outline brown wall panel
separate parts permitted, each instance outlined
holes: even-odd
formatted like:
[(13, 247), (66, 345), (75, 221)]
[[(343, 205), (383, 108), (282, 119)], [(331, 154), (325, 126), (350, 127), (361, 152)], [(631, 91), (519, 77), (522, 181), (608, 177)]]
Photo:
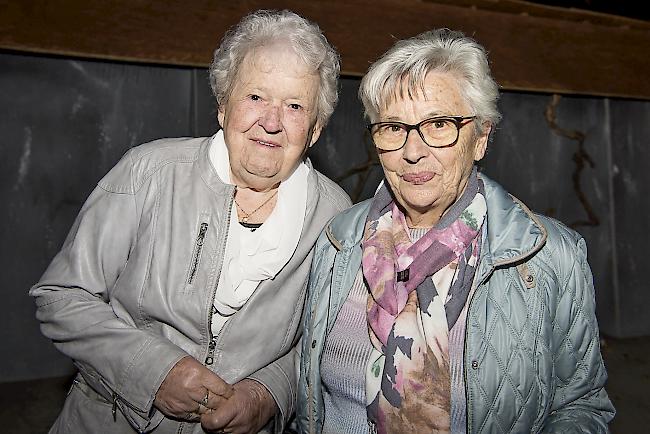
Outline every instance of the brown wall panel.
[(328, 37), (341, 53), (344, 73), (352, 75), (362, 75), (370, 64), (398, 38), (407, 37), (435, 27), (450, 27), (474, 36), (489, 49), (495, 76), (504, 89), (644, 98), (650, 98), (650, 81), (642, 79), (650, 74), (650, 57), (644, 54), (650, 43), (650, 24), (640, 21), (611, 17), (605, 15), (527, 5), (523, 2), (504, 2), (474, 1), (480, 8), (411, 0), (283, 0), (220, 2), (204, 0), (184, 1), (70, 0), (63, 2), (33, 0), (20, 2), (0, 1), (0, 48), (69, 55), (179, 65), (206, 66), (211, 58), (211, 54), (226, 30), (246, 13), (259, 8), (290, 8), (319, 23)]

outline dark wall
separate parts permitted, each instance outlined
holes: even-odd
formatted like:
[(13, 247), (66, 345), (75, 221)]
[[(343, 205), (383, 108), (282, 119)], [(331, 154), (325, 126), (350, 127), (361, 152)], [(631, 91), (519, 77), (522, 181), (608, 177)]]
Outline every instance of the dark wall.
[(0, 218), (0, 260), (4, 267), (3, 301), (0, 313), (0, 338), (4, 344), (0, 365), (0, 381), (16, 380), (63, 375), (71, 371), (71, 364), (40, 334), (33, 301), (27, 294), (28, 288), (36, 282), (60, 247), (78, 211), (97, 182), (118, 160), (129, 147), (158, 138), (206, 134), (216, 129), (216, 121), (204, 71), (5, 54), (0, 54), (0, 129), (3, 133), (0, 142), (0, 194), (6, 210)]
[[(204, 70), (149, 66), (0, 53), (0, 127), (3, 133), (0, 142), (0, 195), (7, 209), (0, 216), (0, 259), (5, 271), (0, 323), (0, 338), (4, 343), (0, 366), (0, 382), (70, 374), (72, 366), (39, 332), (33, 301), (27, 295), (61, 245), (76, 214), (96, 183), (129, 147), (161, 137), (210, 135), (216, 129), (215, 110)], [(587, 240), (596, 285), (599, 321), (603, 332), (617, 336), (650, 335), (650, 317), (644, 313), (650, 305), (650, 296), (642, 279), (642, 262), (648, 237), (643, 224), (649, 220), (650, 210), (647, 202), (650, 154), (647, 142), (650, 135), (650, 103), (599, 98), (564, 97), (555, 102), (552, 96), (504, 92), (500, 105), (504, 116), (482, 165), (482, 170), (534, 209), (576, 226)], [(366, 139), (360, 105), (356, 97), (359, 79), (342, 79), (340, 104), (318, 143), (309, 152), (315, 166), (341, 184), (357, 201), (371, 195), (382, 176), (372, 149)], [(585, 167), (577, 173), (574, 155), (580, 142), (560, 135), (559, 131), (584, 133), (582, 163)], [(555, 129), (550, 128), (545, 112), (550, 104), (555, 108)], [(590, 218), (580, 197), (592, 210), (598, 225), (579, 224)]]

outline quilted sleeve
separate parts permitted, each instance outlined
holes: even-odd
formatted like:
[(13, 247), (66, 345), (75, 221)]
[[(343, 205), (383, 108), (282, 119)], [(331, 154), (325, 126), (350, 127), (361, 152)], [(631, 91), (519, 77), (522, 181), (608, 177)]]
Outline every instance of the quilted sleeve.
[(584, 240), (580, 238), (569, 254), (575, 258), (572, 269), (567, 273), (559, 273), (561, 288), (560, 300), (557, 306), (554, 329), (555, 369), (555, 392), (551, 411), (542, 428), (542, 433), (584, 433), (593, 434), (609, 432), (607, 424), (614, 418), (615, 410), (604, 388), (607, 376), (600, 350), (598, 326), (595, 315), (595, 295), (591, 271), (586, 259), (586, 248)]

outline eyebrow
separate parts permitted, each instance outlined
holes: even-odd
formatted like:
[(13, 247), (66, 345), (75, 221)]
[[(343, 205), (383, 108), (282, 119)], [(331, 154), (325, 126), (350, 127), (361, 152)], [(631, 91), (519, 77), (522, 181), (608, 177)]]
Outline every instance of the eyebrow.
[[(453, 116), (448, 114), (440, 112), (441, 111), (433, 111), (428, 113), (421, 119), (424, 120), (437, 117), (442, 117)], [(383, 122), (400, 122), (404, 123), (401, 119), (400, 117), (396, 116), (388, 116), (385, 121), (380, 121)]]

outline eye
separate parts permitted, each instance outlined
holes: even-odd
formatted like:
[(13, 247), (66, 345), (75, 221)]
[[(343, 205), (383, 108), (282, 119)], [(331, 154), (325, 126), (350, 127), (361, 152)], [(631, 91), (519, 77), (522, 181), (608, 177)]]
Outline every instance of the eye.
[(302, 106), (300, 104), (294, 103), (292, 103), (288, 106), (293, 110), (298, 110), (302, 109)]
[(250, 100), (254, 101), (258, 101), (261, 100), (261, 97), (255, 94), (252, 94), (249, 96)]
[(384, 124), (380, 126), (379, 132), (382, 134), (391, 134), (389, 135), (399, 134), (402, 132), (403, 128), (400, 124)]
[(436, 120), (432, 122), (432, 126), (436, 129), (440, 129), (445, 128), (447, 124), (446, 120)]

